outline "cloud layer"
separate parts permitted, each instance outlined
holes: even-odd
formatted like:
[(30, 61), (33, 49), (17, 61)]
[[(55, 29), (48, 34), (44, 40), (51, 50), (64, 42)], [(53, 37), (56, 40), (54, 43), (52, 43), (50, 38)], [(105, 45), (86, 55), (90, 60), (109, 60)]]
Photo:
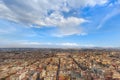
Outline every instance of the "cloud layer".
[[(101, 20), (99, 26), (98, 24), (97, 29), (99, 29), (111, 18), (119, 14), (120, 14), (120, 0), (119, 0), (114, 3), (109, 4), (109, 6), (107, 7), (112, 8), (113, 8), (113, 10), (111, 9), (111, 11), (105, 15), (105, 17)], [(115, 7), (114, 8), (114, 6), (115, 6)]]
[[(4, 40), (0, 39), (2, 43), (0, 46), (1, 47), (8, 48), (15, 47), (19, 47), (24, 48), (25, 47), (34, 48), (32, 47), (37, 48), (44, 48), (42, 47), (47, 48), (51, 48), (49, 47), (54, 48), (66, 48), (64, 47), (69, 48), (77, 47), (75, 48), (80, 47), (80, 44), (68, 42), (55, 43), (47, 42), (42, 42), (30, 41), (24, 40), (12, 41)], [(16, 46), (16, 44), (17, 44), (17, 45)], [(11, 47), (11, 45), (12, 45), (12, 46)]]
[(2, 43), (0, 46), (1, 49), (1, 47), (4, 48), (18, 48), (16, 47), (21, 48), (76, 48), (87, 47), (85, 48), (90, 47), (94, 47), (94, 45), (90, 44), (85, 45), (84, 43), (84, 45), (73, 42), (63, 42), (57, 43), (45, 42), (47, 43), (42, 42), (38, 42), (32, 41), (34, 42), (22, 40), (20, 41), (6, 41), (8, 40), (4, 41), (6, 40), (2, 41), (1, 39)]
[(75, 16), (69, 16), (65, 17), (64, 12), (68, 14), (69, 14), (69, 11), (80, 8), (88, 6), (91, 7), (93, 7), (97, 5), (102, 5), (106, 3), (107, 3), (108, 0), (50, 0), (52, 1), (48, 0), (1, 0), (0, 3), (0, 18), (5, 19), (19, 23), (21, 23), (30, 26), (35, 27), (32, 25), (36, 25), (40, 27), (57, 27), (59, 29), (57, 33), (54, 35), (61, 36), (71, 35), (78, 34), (83, 34), (84, 32), (81, 26), (81, 24), (87, 22), (87, 20), (83, 18)]

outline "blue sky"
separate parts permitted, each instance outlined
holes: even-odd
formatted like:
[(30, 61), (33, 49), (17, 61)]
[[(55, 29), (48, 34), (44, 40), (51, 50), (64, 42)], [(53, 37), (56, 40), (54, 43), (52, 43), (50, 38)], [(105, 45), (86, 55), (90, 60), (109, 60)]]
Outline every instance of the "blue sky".
[(91, 47), (120, 47), (120, 0), (50, 0), (52, 1), (46, 0), (0, 0), (0, 47), (44, 47), (42, 48), (47, 47), (47, 48), (51, 47), (55, 48), (60, 47), (66, 48)]

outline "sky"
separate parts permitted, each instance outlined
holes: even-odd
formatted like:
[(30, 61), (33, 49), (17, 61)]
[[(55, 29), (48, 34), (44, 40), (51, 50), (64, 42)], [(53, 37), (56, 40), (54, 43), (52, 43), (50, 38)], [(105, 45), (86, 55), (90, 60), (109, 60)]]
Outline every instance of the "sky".
[(0, 47), (2, 48), (15, 47), (46, 48), (69, 48), (90, 47), (120, 47), (120, 0), (0, 0)]

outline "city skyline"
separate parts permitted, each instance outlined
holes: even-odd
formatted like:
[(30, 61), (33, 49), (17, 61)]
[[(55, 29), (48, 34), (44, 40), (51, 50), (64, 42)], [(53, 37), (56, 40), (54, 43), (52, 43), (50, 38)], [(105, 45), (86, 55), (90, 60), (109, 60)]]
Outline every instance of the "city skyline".
[(120, 0), (75, 0), (77, 1), (71, 0), (51, 0), (53, 1), (45, 0), (0, 0), (0, 47), (20, 47), (45, 48), (71, 48), (92, 47), (120, 47)]

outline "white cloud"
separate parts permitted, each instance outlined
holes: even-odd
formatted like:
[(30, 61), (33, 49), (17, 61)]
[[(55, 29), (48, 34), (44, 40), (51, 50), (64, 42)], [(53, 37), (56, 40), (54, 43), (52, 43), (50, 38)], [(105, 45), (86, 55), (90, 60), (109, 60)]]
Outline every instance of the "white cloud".
[(66, 42), (68, 43), (61, 43), (58, 45), (67, 46), (75, 46), (73, 47), (77, 46), (75, 47), (80, 46), (79, 44), (75, 43), (70, 43)]
[(30, 41), (23, 41), (25, 40), (21, 41), (14, 41), (2, 40), (4, 41), (0, 41), (2, 42), (0, 47), (6, 47), (4, 48), (8, 47), (12, 48), (10, 47), (16, 47), (21, 48), (19, 47), (24, 48), (24, 47), (35, 48), (71, 48), (80, 47), (80, 45), (76, 43), (71, 43), (67, 42), (63, 43), (52, 43), (48, 42), (44, 43), (42, 42), (38, 42), (32, 41), (34, 42)]
[(75, 48), (90, 47), (95, 47), (95, 45), (91, 44), (81, 44), (73, 42), (60, 42), (56, 43), (48, 42), (41, 42), (35, 41), (21, 40), (14, 41), (13, 39), (13, 41), (6, 39), (1, 39), (0, 37), (0, 42), (1, 40), (0, 45), (1, 43), (0, 48), (13, 48), (11, 47), (22, 48), (26, 47), (29, 48)]
[[(112, 9), (110, 13), (107, 13), (107, 15), (105, 15), (105, 17), (100, 21), (100, 24), (97, 26), (97, 29), (100, 29), (111, 18), (119, 14), (120, 14), (120, 6), (117, 6), (120, 5), (120, 3), (118, 4), (118, 2), (117, 2), (117, 5), (116, 5), (117, 7), (116, 7), (113, 10)], [(110, 5), (109, 7), (111, 7)], [(111, 5), (111, 4), (110, 4)], [(112, 7), (113, 7), (113, 6)]]
[(76, 8), (88, 6), (93, 7), (96, 5), (102, 5), (108, 2), (108, 0), (68, 0), (68, 5), (69, 3), (71, 7), (76, 7)]
[(37, 46), (46, 45), (52, 45), (53, 43), (48, 42), (44, 43), (40, 42), (34, 42), (28, 41), (24, 41), (19, 43), (25, 46), (28, 45), (29, 45), (33, 47), (33, 46)]
[[(41, 27), (44, 26), (48, 27), (49, 26), (54, 27), (58, 27), (59, 31), (56, 35), (67, 36), (65, 35), (82, 34), (84, 32), (80, 26), (79, 25), (83, 23), (87, 21), (83, 18), (76, 17), (70, 16), (69, 16), (66, 18), (65, 18), (63, 13), (61, 12), (66, 12), (66, 13), (73, 9), (80, 8), (80, 7), (84, 7), (88, 6), (93, 7), (96, 5), (101, 5), (105, 4), (108, 0), (50, 0), (52, 1), (48, 0), (1, 0), (0, 3), (0, 18), (6, 19), (12, 21), (19, 23), (25, 24), (28, 25), (33, 25), (33, 24), (37, 25)], [(78, 28), (79, 27), (81, 28)]]
[(26, 46), (32, 46), (32, 47), (36, 46), (40, 47), (41, 46), (49, 46), (54, 47), (52, 46), (63, 47), (79, 47), (80, 45), (76, 43), (65, 42), (63, 43), (52, 43), (48, 42), (44, 43), (40, 42), (33, 42), (27, 41), (23, 41), (18, 43), (21, 45)]

